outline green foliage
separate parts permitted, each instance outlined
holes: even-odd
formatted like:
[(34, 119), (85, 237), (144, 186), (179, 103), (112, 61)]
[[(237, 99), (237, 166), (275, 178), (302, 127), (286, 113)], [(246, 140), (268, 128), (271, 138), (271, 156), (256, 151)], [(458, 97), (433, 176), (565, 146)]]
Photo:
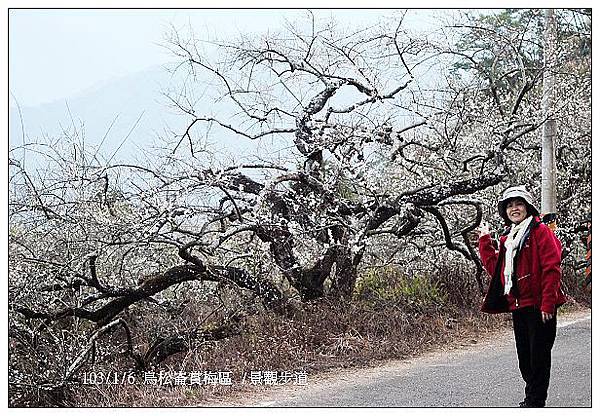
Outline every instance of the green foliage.
[(543, 66), (543, 14), (534, 9), (508, 9), (489, 14), (482, 14), (468, 15), (469, 22), (464, 27), (460, 37), (456, 44), (459, 50), (471, 59), (461, 59), (454, 64), (453, 74), (459, 74), (460, 70), (467, 71), (478, 71), (488, 85), (502, 96), (509, 94), (515, 89), (519, 90), (525, 74), (527, 78), (534, 78)]
[(392, 303), (421, 309), (438, 307), (447, 303), (447, 296), (440, 288), (429, 276), (420, 274), (414, 276), (410, 276), (403, 274), (395, 267), (388, 266), (381, 268), (367, 270), (359, 279), (356, 285), (354, 295), (355, 299), (366, 302), (373, 305), (384, 303)]
[[(467, 23), (462, 27), (456, 45), (466, 59), (459, 59), (453, 65), (451, 71), (455, 76), (470, 71), (477, 71), (484, 80), (502, 96), (516, 92), (518, 93), (526, 79), (535, 80), (544, 68), (545, 15), (541, 9), (503, 9), (492, 13), (486, 12), (466, 13)], [(585, 10), (569, 9), (556, 9), (557, 35), (559, 61), (570, 62), (589, 57), (591, 50), (591, 14)]]

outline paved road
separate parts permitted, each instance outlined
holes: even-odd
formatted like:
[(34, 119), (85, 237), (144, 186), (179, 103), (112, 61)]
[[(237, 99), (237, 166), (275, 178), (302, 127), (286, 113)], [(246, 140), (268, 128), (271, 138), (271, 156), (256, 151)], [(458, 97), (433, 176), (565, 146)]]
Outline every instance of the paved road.
[[(273, 392), (254, 404), (258, 406), (293, 407), (512, 407), (522, 399), (524, 384), (518, 371), (513, 337), (511, 332), (500, 334), (491, 342), (477, 344), (460, 350), (436, 353), (409, 361), (391, 363), (372, 369), (344, 372), (311, 382), (303, 389)], [(591, 318), (589, 314), (580, 314), (574, 317), (559, 319), (557, 338), (553, 351), (553, 365), (547, 406), (558, 407), (591, 407)]]

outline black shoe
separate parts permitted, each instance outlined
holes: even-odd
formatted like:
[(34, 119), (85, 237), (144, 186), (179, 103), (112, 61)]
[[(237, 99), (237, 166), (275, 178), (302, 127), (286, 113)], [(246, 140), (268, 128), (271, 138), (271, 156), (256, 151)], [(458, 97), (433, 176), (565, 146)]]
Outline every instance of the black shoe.
[(540, 403), (530, 402), (526, 400), (523, 401), (519, 403), (519, 407), (524, 408), (536, 408), (545, 407), (545, 403)]

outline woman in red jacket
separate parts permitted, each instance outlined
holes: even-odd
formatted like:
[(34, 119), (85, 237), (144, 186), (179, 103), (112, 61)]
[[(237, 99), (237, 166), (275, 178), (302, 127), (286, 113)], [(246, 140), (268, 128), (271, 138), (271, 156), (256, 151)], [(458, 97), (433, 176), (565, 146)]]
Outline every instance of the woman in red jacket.
[(551, 359), (551, 351), (556, 335), (556, 315), (557, 307), (565, 303), (566, 299), (560, 287), (561, 267), (561, 244), (551, 229), (540, 221), (538, 209), (534, 205), (532, 195), (522, 186), (514, 186), (505, 190), (498, 204), (498, 211), (507, 226), (499, 241), (499, 251), (494, 248), (488, 227), (484, 224), (479, 229), (479, 251), (484, 267), (492, 277), (482, 308), (483, 312), (494, 313), (511, 312), (520, 372), (526, 384), (524, 401), (519, 403), (519, 407), (544, 407), (546, 400), (550, 377)]

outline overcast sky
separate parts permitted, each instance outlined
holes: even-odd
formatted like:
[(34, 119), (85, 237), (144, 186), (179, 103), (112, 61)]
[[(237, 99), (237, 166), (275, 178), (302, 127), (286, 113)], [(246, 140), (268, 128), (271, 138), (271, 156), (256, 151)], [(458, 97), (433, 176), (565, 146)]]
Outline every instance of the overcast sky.
[[(165, 63), (172, 59), (168, 53), (161, 45), (171, 23), (181, 29), (191, 24), (198, 35), (207, 33), (222, 36), (233, 35), (242, 32), (260, 32), (281, 26), (285, 20), (301, 16), (306, 11), (298, 10), (92, 10), (64, 10), (58, 9), (36, 10), (13, 10), (9, 14), (9, 89), (21, 106), (31, 106), (50, 101), (67, 98), (110, 78), (124, 75)], [(380, 17), (392, 14), (391, 10), (319, 10), (317, 14), (324, 17), (333, 14), (342, 23), (358, 25), (376, 22)]]

